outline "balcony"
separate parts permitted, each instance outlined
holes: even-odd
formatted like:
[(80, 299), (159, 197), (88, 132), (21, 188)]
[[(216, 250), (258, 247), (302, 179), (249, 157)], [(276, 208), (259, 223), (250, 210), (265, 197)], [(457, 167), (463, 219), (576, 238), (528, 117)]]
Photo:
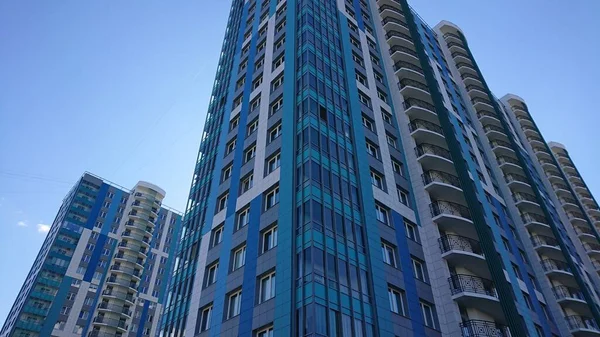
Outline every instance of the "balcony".
[(446, 149), (442, 147), (432, 144), (427, 143), (423, 143), (416, 146), (415, 150), (417, 158), (421, 165), (424, 171), (432, 169), (439, 169), (443, 171), (450, 172), (454, 171), (454, 167), (451, 156), (450, 152)]
[(487, 124), (489, 125), (484, 126), (484, 131), (489, 139), (497, 139), (503, 141), (509, 140), (503, 128), (497, 126), (492, 124)]
[(462, 42), (462, 40), (459, 35), (450, 32), (443, 34), (443, 38), (446, 40), (449, 40), (453, 39)]
[(593, 318), (581, 316), (566, 316), (565, 319), (569, 327), (571, 333), (576, 337), (592, 337), (600, 336), (600, 329)]
[(457, 42), (451, 41), (453, 42), (448, 42), (447, 45), (450, 51), (453, 52), (458, 52), (465, 53), (466, 51), (466, 50), (462, 42)]
[(478, 97), (487, 98), (488, 96), (486, 90), (482, 87), (478, 85), (468, 85), (467, 84), (466, 89), (468, 93), (471, 97)]
[(106, 283), (128, 288), (134, 291), (137, 291), (137, 282), (124, 279), (122, 279), (115, 277), (109, 277), (106, 281)]
[(130, 276), (137, 278), (139, 280), (141, 277), (141, 270), (139, 269), (128, 267), (116, 264), (111, 266), (110, 270), (117, 273), (121, 273)]
[(128, 330), (128, 326), (125, 321), (121, 320), (114, 319), (103, 317), (105, 316), (95, 316), (93, 320), (94, 325), (103, 325), (112, 327), (122, 331), (125, 332)]
[(407, 98), (403, 103), (404, 108), (406, 113), (411, 120), (416, 119), (423, 119), (432, 122), (438, 122), (437, 114), (434, 105), (423, 100), (415, 98)]
[(89, 333), (88, 337), (118, 337), (123, 336), (118, 334), (107, 332), (101, 332), (98, 330), (93, 330)]
[(523, 116), (519, 115), (517, 116), (516, 117), (517, 121), (522, 125), (534, 126), (533, 122), (532, 121), (528, 116)]
[(487, 125), (490, 124), (498, 126), (502, 126), (502, 125), (496, 113), (484, 110), (482, 110), (477, 112), (477, 116), (480, 121), (483, 125)]
[[(400, 80), (399, 85), (400, 91), (405, 98), (415, 98), (426, 102), (431, 101), (431, 97), (428, 86), (424, 83), (422, 81), (408, 78), (404, 78)], [(435, 109), (432, 110), (435, 111)]]
[(519, 207), (521, 212), (538, 211), (540, 207), (540, 205), (537, 200), (537, 199), (534, 195), (526, 193), (513, 193), (513, 198), (517, 207)]
[[(552, 184), (556, 184), (563, 185), (564, 181), (561, 174), (555, 169), (551, 167), (546, 167), (544, 172)], [(543, 160), (545, 159), (540, 159)], [(570, 191), (569, 194), (570, 196)]]
[(423, 173), (422, 177), (425, 188), (433, 199), (463, 200), (464, 196), (458, 177), (446, 172), (434, 170), (430, 170)]
[(455, 64), (460, 73), (469, 73), (474, 75), (478, 75), (478, 74), (473, 65), (469, 62), (459, 62)]
[(564, 195), (571, 195), (571, 193), (568, 186), (564, 184), (560, 183), (554, 183), (556, 184), (552, 184), (553, 189), (558, 193), (556, 194), (560, 193)]
[(515, 174), (519, 174), (523, 173), (523, 170), (519, 161), (518, 160), (511, 157), (503, 156), (499, 156), (497, 159), (498, 164), (501, 169), (505, 174), (509, 174), (511, 173)]
[(493, 317), (502, 317), (502, 309), (499, 303), (498, 296), (493, 281), (473, 275), (456, 274), (449, 277), (448, 280), (452, 296), (455, 301), (467, 307), (474, 307), (485, 312)]
[(518, 105), (512, 105), (511, 108), (515, 114), (518, 114), (522, 116), (529, 116), (529, 114), (526, 109), (526, 108), (523, 107)]
[(515, 152), (513, 149), (511, 144), (507, 142), (499, 140), (492, 140), (491, 142), (490, 140), (490, 145), (497, 156), (510, 156), (515, 157)]
[(143, 255), (143, 258), (147, 256), (148, 251), (147, 247), (142, 247), (141, 245), (137, 245), (132, 242), (125, 241), (121, 241), (120, 243), (119, 241), (118, 247), (119, 251), (128, 250), (138, 255)]
[(460, 323), (460, 327), (462, 332), (462, 337), (511, 337), (511, 335), (508, 327), (497, 323), (492, 321), (478, 320), (467, 320)]
[(532, 146), (532, 149), (534, 153), (538, 158), (540, 160), (546, 159), (551, 160), (552, 158), (551, 154), (546, 150), (546, 148), (538, 146)]
[(491, 111), (495, 111), (493, 103), (490, 100), (482, 98), (473, 98), (471, 101), (475, 108), (479, 110), (479, 109), (483, 108), (491, 110)]
[(466, 86), (467, 85), (477, 85), (481, 86), (483, 84), (479, 78), (480, 77), (469, 74), (465, 74), (461, 75), (461, 77)]
[(594, 233), (591, 229), (587, 227), (587, 222), (585, 226), (586, 227), (579, 226), (575, 226), (573, 227), (579, 238), (583, 240), (595, 242), (596, 241), (596, 237)]
[(114, 256), (115, 260), (124, 261), (134, 264), (136, 264), (141, 268), (143, 268), (144, 261), (142, 258), (122, 253), (124, 252), (119, 252)]
[(409, 33), (409, 28), (407, 24), (403, 21), (395, 17), (387, 16), (389, 17), (385, 17), (382, 21), (383, 26), (386, 31), (391, 31), (395, 29), (395, 28), (399, 28), (405, 30), (405, 32)]
[(439, 200), (431, 202), (430, 209), (433, 221), (437, 223), (441, 231), (448, 232), (456, 232), (465, 236), (476, 237), (476, 232), (472, 226), (467, 226), (473, 224), (469, 209), (465, 206), (454, 202)]
[(587, 254), (591, 256), (600, 257), (600, 244), (594, 243), (585, 242), (584, 241), (583, 246)]
[(133, 294), (128, 293), (123, 291), (120, 291), (109, 288), (106, 288), (102, 293), (102, 295), (108, 297), (112, 298), (131, 303), (133, 305), (135, 300)]
[(450, 265), (464, 265), (474, 272), (478, 275), (490, 276), (487, 264), (482, 250), (478, 241), (475, 240), (468, 237), (452, 234), (444, 234), (438, 240), (439, 246), (442, 253), (442, 257), (446, 259)]
[(560, 197), (559, 200), (564, 208), (568, 211), (577, 211), (580, 209), (578, 204), (576, 200), (572, 198), (562, 197)]
[(532, 188), (528, 180), (525, 176), (517, 174), (506, 174), (505, 176), (505, 180), (506, 180), (509, 187), (513, 192), (518, 191), (523, 191), (527, 192), (532, 191)]
[(422, 79), (425, 76), (421, 67), (409, 62), (403, 61), (399, 61), (394, 64), (394, 70), (397, 76), (401, 78), (411, 78), (413, 79), (418, 78)]
[(542, 235), (534, 235), (530, 237), (533, 246), (539, 254), (549, 257), (553, 259), (560, 259), (564, 258), (563, 253), (561, 249), (557, 240), (553, 237)]
[(542, 228), (550, 228), (550, 227), (547, 223), (547, 219), (543, 216), (538, 214), (532, 213), (523, 213), (521, 217), (526, 227), (535, 226), (542, 226)]
[[(414, 48), (404, 46), (399, 44), (395, 44), (390, 47), (390, 54), (394, 62), (404, 61), (413, 63), (418, 66), (420, 63), (418, 56)], [(402, 34), (405, 35), (407, 34)]]
[[(540, 138), (536, 136), (532, 136), (530, 137), (526, 137), (529, 142), (532, 146), (545, 146), (545, 145), (544, 141)], [(546, 161), (546, 160), (543, 162), (551, 163), (551, 161)]]
[(458, 63), (463, 62), (472, 62), (469, 56), (465, 53), (460, 51), (456, 51), (451, 53), (451, 57)]
[(415, 119), (410, 122), (409, 127), (411, 134), (415, 140), (416, 144), (429, 143), (438, 146), (445, 146), (446, 142), (442, 128), (438, 125), (434, 123), (425, 120), (419, 119)]
[(559, 281), (564, 284), (568, 284), (573, 286), (577, 285), (574, 278), (570, 268), (565, 262), (551, 259), (545, 259), (541, 261), (542, 268), (547, 276), (551, 277)]
[(120, 314), (127, 316), (128, 316), (130, 319), (132, 315), (132, 311), (127, 307), (117, 305), (113, 304), (109, 304), (108, 302), (103, 302), (98, 305), (98, 311), (102, 311), (115, 313)]

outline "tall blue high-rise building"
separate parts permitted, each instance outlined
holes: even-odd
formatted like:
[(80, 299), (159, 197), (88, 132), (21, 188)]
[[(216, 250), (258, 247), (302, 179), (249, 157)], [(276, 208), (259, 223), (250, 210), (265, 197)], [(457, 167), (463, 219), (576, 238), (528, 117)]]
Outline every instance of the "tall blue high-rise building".
[(163, 301), (169, 280), (181, 226), (181, 214), (161, 204), (166, 192), (151, 183), (139, 181), (133, 189), (127, 189), (90, 173), (85, 173), (65, 197), (41, 249), (22, 287), (0, 332), (1, 337), (78, 337), (82, 336), (99, 337), (138, 337), (155, 335), (163, 306)]
[(600, 336), (599, 326), (597, 256), (587, 248), (598, 246), (598, 233), (590, 217), (571, 222), (543, 167), (560, 166), (536, 127), (537, 139), (524, 126), (535, 127), (524, 101), (513, 94), (498, 100), (489, 90), (460, 28), (446, 21), (431, 28), (402, 0), (233, 0), (193, 179), (159, 334), (163, 337), (220, 336), (467, 336)]

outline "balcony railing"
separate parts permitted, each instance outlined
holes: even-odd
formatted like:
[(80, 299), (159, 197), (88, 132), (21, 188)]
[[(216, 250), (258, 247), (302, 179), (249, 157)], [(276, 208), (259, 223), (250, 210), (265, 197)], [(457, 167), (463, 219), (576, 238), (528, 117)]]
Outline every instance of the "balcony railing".
[(585, 329), (589, 330), (600, 331), (600, 329), (593, 318), (581, 316), (577, 316), (573, 315), (574, 316), (566, 316), (565, 319), (571, 331), (576, 330)]
[(424, 172), (422, 176), (424, 185), (427, 185), (431, 183), (436, 182), (447, 184), (454, 186), (458, 188), (461, 188), (460, 182), (458, 177), (448, 173), (440, 171), (434, 170), (431, 170)]
[(451, 57), (454, 58), (459, 57), (459, 56), (463, 57), (467, 59), (470, 59), (468, 55), (464, 53), (460, 52), (453, 52), (452, 54), (451, 52)]
[(447, 43), (448, 48), (451, 48), (456, 46), (457, 47), (461, 47), (459, 48), (465, 49), (464, 45), (461, 43), (454, 42), (451, 42)]
[(554, 271), (561, 271), (571, 273), (571, 270), (569, 266), (564, 262), (556, 260), (549, 259), (545, 259), (541, 261), (541, 263), (542, 267), (545, 272)]
[(452, 160), (451, 155), (449, 151), (443, 148), (436, 145), (425, 143), (421, 144), (419, 144), (415, 149), (417, 157), (420, 157), (426, 154), (429, 154), (439, 156), (449, 160)]
[(409, 124), (409, 128), (411, 132), (413, 132), (418, 129), (425, 129), (431, 131), (432, 131), (441, 135), (444, 135), (443, 130), (440, 126), (434, 123), (420, 119), (414, 119), (416, 120), (412, 120)]
[(571, 198), (559, 198), (560, 202), (563, 204), (577, 204), (576, 200)]
[(557, 300), (559, 300), (567, 298), (572, 298), (577, 299), (584, 300), (584, 297), (583, 293), (579, 290), (575, 288), (574, 288), (561, 285), (552, 288), (553, 293)]
[(494, 140), (490, 142), (491, 147), (494, 148), (498, 146), (502, 146), (507, 148), (512, 149), (512, 147), (510, 143), (504, 141), (498, 140)]
[(88, 337), (116, 337), (117, 335), (113, 333), (107, 332), (101, 332), (98, 330), (94, 330), (89, 333)]
[(113, 304), (110, 304), (106, 302), (105, 302), (98, 304), (98, 308), (108, 310), (112, 312), (126, 314), (124, 315), (131, 316), (132, 312), (129, 308)]
[(552, 187), (556, 190), (560, 189), (565, 190), (569, 190), (568, 186), (567, 186), (563, 184), (553, 184)]
[(107, 283), (114, 283), (120, 285), (124, 287), (135, 288), (133, 289), (137, 288), (137, 284), (136, 282), (132, 282), (114, 277), (110, 277), (107, 279)]
[(457, 64), (456, 62), (456, 67), (459, 68), (464, 67), (462, 66), (467, 67), (473, 69), (473, 66), (471, 64), (464, 62), (458, 62)]
[(509, 157), (503, 156), (499, 156), (498, 159), (498, 164), (501, 165), (508, 163), (519, 166), (521, 165), (519, 161), (515, 159)]
[(537, 203), (537, 200), (535, 196), (530, 194), (524, 193), (514, 193), (513, 196), (513, 198), (515, 202), (526, 201)]
[(567, 212), (567, 217), (570, 219), (583, 219), (585, 218), (583, 214), (582, 213), (574, 212)]
[(135, 269), (130, 267), (127, 267), (119, 265), (112, 265), (110, 269), (112, 270), (121, 271), (125, 273), (139, 277), (141, 276), (141, 272), (139, 269)]
[(472, 85), (467, 85), (466, 88), (467, 91), (476, 90), (483, 92), (485, 92), (485, 89), (480, 86), (474, 85), (470, 84)]
[(512, 174), (507, 174), (506, 173), (505, 178), (508, 183), (515, 182), (519, 182), (527, 184), (529, 184), (529, 183), (526, 177), (521, 175), (510, 173)]
[(461, 77), (463, 80), (470, 79), (468, 78), (473, 79), (477, 81), (480, 81), (478, 77), (470, 74), (465, 74), (461, 75)]
[(418, 88), (429, 93), (429, 89), (426, 85), (421, 82), (406, 78), (401, 80), (400, 80), (399, 84), (401, 90), (402, 89), (409, 86)]
[(390, 48), (390, 54), (392, 54), (396, 52), (403, 52), (410, 55), (416, 57), (414, 58), (418, 58), (418, 54), (413, 50), (409, 48), (402, 46), (398, 45), (394, 45), (394, 46)]
[(504, 134), (505, 134), (505, 132), (503, 128), (493, 125), (486, 125), (484, 128), (484, 130), (486, 133), (492, 131), (498, 132)]
[(489, 117), (493, 118), (498, 119), (498, 116), (494, 113), (487, 111), (480, 111), (478, 112), (477, 113), (478, 119), (480, 119), (484, 117)]
[(414, 106), (426, 109), (431, 111), (436, 114), (436, 110), (434, 105), (422, 100), (414, 98), (409, 98), (405, 100), (403, 104), (405, 109), (408, 109)]
[(389, 39), (393, 37), (399, 37), (409, 41), (412, 42), (412, 37), (409, 35), (395, 30), (391, 30), (386, 33), (386, 38)]
[(574, 227), (575, 230), (577, 234), (581, 234), (594, 235), (593, 231), (591, 229), (583, 227)]
[(471, 100), (472, 104), (483, 103), (488, 105), (493, 106), (492, 102), (489, 101), (489, 100), (477, 97)]
[(492, 321), (476, 320), (468, 320), (460, 323), (461, 332), (464, 337), (511, 337), (508, 327), (497, 323)]
[(527, 111), (524, 107), (515, 105), (514, 105), (510, 107), (512, 108), (510, 109), (515, 110), (521, 110), (527, 112)]
[(483, 256), (483, 252), (478, 241), (465, 237), (457, 235), (448, 234), (441, 236), (438, 240), (439, 244), (442, 254), (451, 250), (457, 250), (475, 254)]
[(600, 251), (600, 244), (590, 243), (583, 243), (583, 247), (587, 250), (585, 251)]
[(409, 28), (408, 25), (404, 22), (398, 19), (391, 17), (387, 17), (382, 20), (383, 25), (384, 25), (391, 22), (392, 23), (394, 23), (404, 27), (408, 29)]
[(449, 283), (452, 295), (463, 292), (467, 292), (490, 296), (493, 297), (497, 297), (497, 295), (493, 281), (479, 277), (470, 275), (459, 274), (453, 275), (448, 278)]
[(453, 33), (452, 33), (448, 32), (450, 33), (445, 33), (443, 36), (444, 39), (446, 39), (450, 37), (453, 37), (462, 41), (460, 37), (457, 35)]
[(430, 206), (431, 213), (433, 217), (443, 214), (457, 216), (471, 220), (470, 210), (467, 207), (453, 202), (447, 201), (438, 200), (431, 203)]
[(126, 329), (128, 328), (125, 321), (103, 317), (104, 316), (95, 316), (93, 320), (94, 323), (100, 323), (113, 326), (113, 327), (117, 327), (122, 329)]
[(125, 292), (112, 289), (106, 289), (103, 291), (103, 295), (112, 296), (128, 301), (133, 302), (134, 299), (132, 294)]
[(416, 72), (420, 74), (423, 74), (423, 72), (422, 68), (411, 63), (403, 61), (399, 61), (394, 64), (394, 70), (397, 71), (398, 71), (404, 68), (409, 69)]
[(534, 247), (541, 246), (539, 245), (544, 245), (558, 247), (559, 245), (557, 240), (551, 237), (540, 235), (535, 235), (531, 237), (531, 241)]

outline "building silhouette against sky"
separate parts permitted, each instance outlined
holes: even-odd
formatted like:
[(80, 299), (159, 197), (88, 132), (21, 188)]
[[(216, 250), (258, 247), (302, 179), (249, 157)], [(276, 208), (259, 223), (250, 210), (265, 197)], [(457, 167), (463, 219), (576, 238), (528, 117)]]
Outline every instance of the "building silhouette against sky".
[(86, 172), (64, 199), (41, 249), (0, 333), (2, 337), (39, 337), (51, 336), (64, 337), (93, 336), (97, 337), (120, 336), (127, 337), (155, 335), (163, 306), (163, 298), (166, 291), (178, 235), (181, 228), (181, 214), (161, 204), (166, 192), (155, 185), (141, 181), (131, 190)]

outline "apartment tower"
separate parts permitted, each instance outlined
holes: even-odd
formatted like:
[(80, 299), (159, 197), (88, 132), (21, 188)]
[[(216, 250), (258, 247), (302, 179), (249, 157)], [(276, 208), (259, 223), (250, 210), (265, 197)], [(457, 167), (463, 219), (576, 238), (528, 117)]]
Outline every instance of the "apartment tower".
[(127, 189), (86, 172), (66, 196), (36, 259), (0, 333), (1, 337), (34, 337), (38, 336), (75, 337), (80, 336), (101, 337), (154, 336), (157, 330), (174, 254), (181, 225), (181, 214), (161, 204), (166, 192), (155, 185), (141, 181), (132, 189)]
[[(159, 333), (160, 337), (223, 336), (539, 336), (599, 336), (598, 273), (592, 272), (598, 261), (585, 244), (599, 245), (592, 219), (584, 215), (587, 202), (574, 202), (582, 216), (578, 224), (570, 219), (553, 184), (542, 158), (552, 161), (558, 173), (562, 163), (542, 139), (522, 99), (510, 94), (499, 100), (490, 91), (461, 30), (449, 21), (430, 28), (410, 7), (406, 0), (233, 0), (191, 188), (179, 245)], [(578, 229), (594, 233), (583, 240)], [(535, 137), (524, 125), (535, 127)]]

